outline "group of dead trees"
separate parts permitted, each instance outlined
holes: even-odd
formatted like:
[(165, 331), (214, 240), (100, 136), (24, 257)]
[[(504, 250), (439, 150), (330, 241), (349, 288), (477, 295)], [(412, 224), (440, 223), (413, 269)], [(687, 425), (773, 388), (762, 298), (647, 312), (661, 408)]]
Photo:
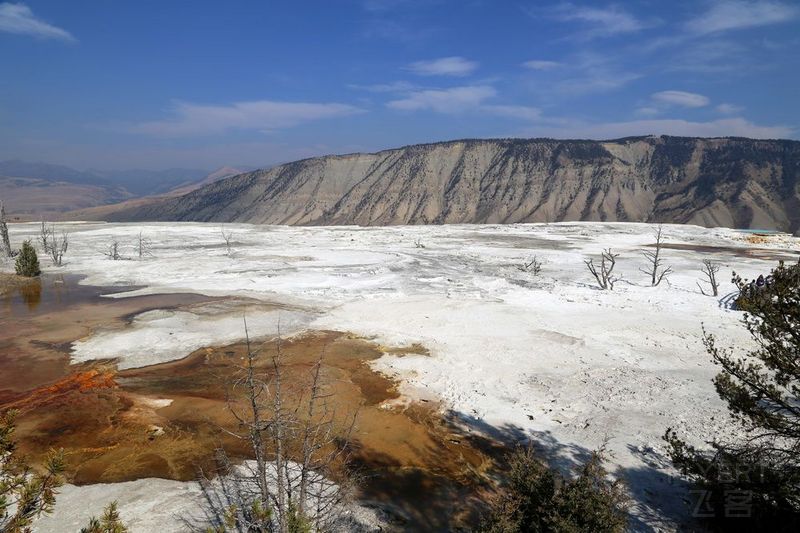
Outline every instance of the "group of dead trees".
[[(662, 281), (667, 280), (673, 272), (672, 266), (666, 265), (662, 254), (662, 250), (664, 246), (662, 225), (659, 225), (655, 232), (656, 241), (652, 250), (647, 250), (642, 253), (647, 262), (647, 266), (638, 270), (647, 275), (651, 286), (655, 287), (660, 285)], [(621, 254), (613, 253), (610, 248), (602, 251), (599, 264), (595, 264), (595, 260), (591, 258), (583, 262), (596, 281), (601, 290), (612, 290), (621, 277), (614, 274), (614, 270), (617, 264), (617, 259)], [(709, 259), (704, 259), (701, 271), (703, 277), (702, 281), (708, 285), (708, 294), (698, 281), (698, 287), (703, 295), (709, 295), (718, 296), (719, 284), (716, 276), (720, 269), (719, 264)]]
[(44, 253), (50, 257), (54, 266), (61, 266), (63, 257), (67, 250), (69, 245), (69, 236), (65, 231), (61, 231), (59, 235), (56, 231), (55, 226), (42, 220), (41, 224), (39, 238)]
[[(69, 234), (65, 231), (58, 232), (54, 224), (41, 220), (38, 238), (42, 253), (50, 258), (53, 265), (58, 267), (62, 266), (64, 256), (68, 250), (70, 241)], [(0, 201), (0, 256), (8, 258), (18, 257), (20, 252), (13, 249), (10, 240), (6, 214), (4, 205)], [(153, 255), (153, 242), (140, 231), (133, 246), (135, 256), (141, 259)], [(120, 260), (125, 258), (122, 251), (123, 246), (118, 239), (113, 239), (103, 251), (103, 255), (113, 260)], [(32, 263), (32, 258), (26, 258), (25, 263)], [(227, 247), (230, 254), (229, 233)], [(36, 263), (38, 268), (38, 258)], [(31, 270), (26, 268), (26, 272)]]
[[(186, 530), (219, 533), (302, 533), (354, 530), (350, 510), (356, 477), (348, 468), (349, 445), (357, 414), (356, 408), (337, 411), (332, 390), (326, 379), (323, 351), (305, 375), (289, 374), (279, 333), (276, 340), (257, 349), (252, 346), (245, 321), (246, 352), (241, 364), (235, 365), (232, 374), (225, 376), (228, 409), (232, 417), (235, 430), (219, 427), (220, 431), (245, 443), (253, 460), (236, 463), (222, 448), (216, 451), (216, 469), (200, 474), (201, 501), (195, 511), (182, 518)], [(32, 468), (20, 458), (13, 439), (15, 412), (0, 412), (0, 533), (19, 533), (29, 530), (36, 518), (53, 511), (58, 487), (63, 484), (65, 467), (64, 453), (56, 450), (47, 456), (41, 469)], [(82, 533), (125, 533), (115, 502), (111, 503), (100, 518), (93, 518)]]
[(234, 464), (222, 448), (216, 452), (216, 472), (202, 473), (200, 481), (204, 502), (199, 516), (186, 517), (183, 522), (193, 531), (298, 533), (316, 531), (346, 530), (349, 506), (356, 478), (346, 470), (350, 439), (356, 419), (356, 411), (336, 412), (334, 395), (324, 377), (324, 351), (305, 376), (289, 378), (279, 334), (270, 351), (266, 346), (256, 350), (252, 347), (245, 323), (246, 353), (243, 362), (228, 381), (228, 409), (236, 421), (237, 431), (222, 430), (230, 436), (246, 442), (254, 459), (239, 465)]
[[(140, 259), (154, 255), (153, 254), (153, 245), (151, 240), (140, 231), (137, 235), (133, 248), (134, 255)], [(112, 260), (122, 260), (127, 258), (123, 254), (123, 246), (119, 240), (114, 237), (103, 251), (103, 255)]]

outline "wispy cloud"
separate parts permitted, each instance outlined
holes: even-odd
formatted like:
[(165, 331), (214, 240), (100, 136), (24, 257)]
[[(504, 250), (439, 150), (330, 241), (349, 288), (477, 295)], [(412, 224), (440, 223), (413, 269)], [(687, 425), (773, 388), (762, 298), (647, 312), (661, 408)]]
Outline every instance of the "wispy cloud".
[(36, 17), (31, 10), (25, 4), (0, 3), (0, 32), (32, 36), (43, 39), (53, 39), (70, 42), (77, 40), (67, 31), (56, 26), (50, 24)]
[(717, 112), (727, 115), (731, 115), (739, 113), (744, 111), (744, 107), (732, 104), (726, 103), (722, 103), (715, 107)]
[(376, 93), (402, 93), (409, 92), (420, 89), (418, 85), (403, 81), (389, 82), (391, 83), (362, 85), (360, 84), (349, 84), (348, 87), (352, 89)]
[(708, 10), (686, 23), (686, 30), (696, 34), (706, 34), (768, 25), (785, 22), (797, 18), (800, 11), (797, 7), (781, 2), (769, 0), (715, 0)]
[(528, 121), (535, 121), (541, 119), (541, 110), (535, 107), (515, 105), (483, 105), (478, 110), (484, 113), (502, 117)]
[(563, 65), (560, 63), (555, 61), (545, 60), (531, 60), (523, 63), (522, 66), (529, 69), (542, 71), (551, 70), (561, 67)]
[(128, 131), (162, 137), (184, 137), (222, 134), (232, 130), (249, 130), (266, 131), (290, 127), (317, 120), (336, 118), (348, 116), (363, 112), (363, 110), (351, 105), (338, 103), (302, 103), (261, 100), (262, 101), (241, 102), (228, 105), (204, 105), (178, 101), (173, 108), (173, 117), (165, 120), (145, 122), (132, 126)]
[(668, 105), (673, 105), (691, 108), (695, 108), (707, 106), (710, 102), (709, 98), (700, 94), (676, 90), (667, 90), (652, 94), (651, 98), (656, 102)]
[(478, 63), (471, 61), (459, 56), (452, 56), (432, 60), (420, 61), (410, 64), (406, 69), (418, 75), (427, 76), (465, 76), (471, 73), (478, 67)]
[(552, 16), (558, 20), (565, 22), (578, 22), (584, 27), (578, 37), (589, 39), (613, 36), (641, 31), (651, 25), (639, 19), (632, 14), (617, 6), (613, 5), (605, 7), (582, 6), (569, 3), (562, 3), (552, 10)]
[(428, 110), (448, 114), (455, 114), (474, 109), (488, 99), (494, 97), (497, 93), (493, 87), (485, 85), (478, 85), (474, 86), (463, 86), (444, 89), (432, 89), (413, 92), (401, 99), (393, 100), (387, 103), (387, 107), (397, 110), (411, 111)]
[(573, 96), (612, 91), (620, 88), (642, 77), (639, 73), (630, 71), (618, 63), (614, 56), (606, 56), (590, 52), (582, 52), (571, 57), (569, 62), (556, 72), (562, 74), (559, 80), (554, 82), (552, 86), (558, 96)]
[(492, 104), (487, 102), (497, 95), (496, 89), (489, 85), (476, 85), (455, 87), (446, 89), (430, 89), (411, 92), (403, 98), (390, 101), (386, 105), (391, 109), (405, 111), (431, 111), (443, 114), (477, 113), (520, 120), (534, 121), (540, 118), (541, 112), (539, 108), (529, 106), (515, 105)]

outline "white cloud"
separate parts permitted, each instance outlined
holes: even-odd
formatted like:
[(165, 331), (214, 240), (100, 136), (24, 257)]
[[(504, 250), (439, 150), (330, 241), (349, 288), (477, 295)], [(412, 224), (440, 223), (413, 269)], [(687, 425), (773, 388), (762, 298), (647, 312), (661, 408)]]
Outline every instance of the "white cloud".
[(533, 121), (540, 118), (541, 112), (539, 108), (517, 105), (486, 104), (486, 101), (496, 96), (497, 92), (491, 85), (477, 85), (475, 86), (464, 86), (445, 89), (434, 89), (411, 92), (404, 98), (390, 101), (386, 105), (391, 109), (406, 111), (431, 111), (444, 114), (479, 113), (513, 119)]
[(613, 56), (600, 54), (593, 52), (586, 51), (573, 55), (570, 59), (568, 67), (563, 70), (568, 76), (553, 84), (552, 88), (560, 95), (578, 95), (615, 90), (628, 84), (637, 79), (641, 78), (640, 74), (625, 70)]
[(558, 62), (546, 60), (531, 60), (521, 64), (526, 68), (534, 70), (539, 70), (543, 71), (548, 70), (553, 70), (563, 65)]
[(651, 98), (655, 101), (663, 104), (694, 108), (707, 106), (710, 102), (709, 98), (700, 94), (674, 90), (668, 90), (652, 94)]
[(522, 120), (533, 121), (537, 120), (541, 118), (541, 110), (535, 107), (512, 105), (485, 105), (478, 108), (479, 111), (489, 114), (502, 117)]
[(413, 63), (407, 67), (407, 70), (419, 75), (428, 76), (465, 76), (471, 73), (478, 67), (477, 63), (458, 56), (452, 56), (426, 61), (420, 61)]
[(769, 0), (716, 0), (708, 10), (686, 24), (686, 29), (693, 33), (704, 34), (762, 26), (785, 22), (796, 18), (800, 12), (796, 7), (781, 2)]
[(359, 90), (376, 93), (402, 93), (409, 92), (420, 89), (420, 87), (411, 83), (403, 81), (397, 81), (388, 83), (367, 85), (353, 84), (348, 85), (349, 88)]
[(146, 122), (133, 126), (129, 131), (164, 137), (183, 137), (221, 134), (231, 130), (261, 130), (265, 131), (289, 127), (316, 120), (343, 117), (363, 112), (363, 110), (347, 104), (333, 103), (301, 103), (260, 100), (262, 101), (241, 102), (228, 105), (203, 105), (177, 101), (174, 108), (174, 117), (166, 120)]
[(730, 115), (739, 113), (743, 111), (744, 107), (732, 104), (727, 103), (723, 103), (716, 106), (716, 111), (722, 114)]
[(52, 25), (37, 18), (29, 8), (23, 4), (0, 3), (0, 32), (4, 32), (24, 35), (28, 35), (44, 39), (54, 39), (71, 42), (76, 40), (70, 33), (65, 30)]
[(639, 31), (649, 26), (618, 6), (600, 7), (578, 6), (571, 3), (563, 3), (554, 10), (554, 16), (559, 20), (567, 22), (581, 22), (586, 28), (579, 36), (589, 39), (600, 37), (607, 37)]
[(616, 72), (611, 70), (599, 69), (589, 69), (585, 76), (570, 78), (563, 80), (556, 85), (559, 92), (575, 95), (585, 94), (599, 92), (612, 91), (624, 86), (637, 79), (641, 78), (640, 74), (628, 72)]
[(404, 98), (390, 101), (386, 106), (392, 109), (408, 111), (431, 110), (440, 113), (450, 114), (459, 113), (474, 109), (486, 100), (496, 95), (496, 91), (493, 87), (484, 85), (464, 86), (445, 89), (435, 89), (412, 92)]
[(662, 112), (658, 108), (650, 106), (643, 106), (636, 109), (636, 114), (644, 116), (654, 116), (659, 114)]
[(549, 136), (559, 138), (611, 139), (633, 136), (662, 135), (712, 137), (737, 136), (755, 138), (789, 138), (795, 130), (785, 126), (761, 126), (740, 118), (730, 118), (706, 122), (695, 122), (678, 119), (657, 119), (602, 123), (574, 123), (563, 126), (529, 129), (523, 133), (527, 136)]

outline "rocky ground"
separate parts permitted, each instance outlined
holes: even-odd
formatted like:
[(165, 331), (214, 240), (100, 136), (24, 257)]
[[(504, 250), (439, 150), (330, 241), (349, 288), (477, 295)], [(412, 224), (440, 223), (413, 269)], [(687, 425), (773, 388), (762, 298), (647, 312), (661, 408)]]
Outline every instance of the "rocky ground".
[[(739, 350), (749, 346), (739, 312), (732, 309), (731, 271), (750, 277), (765, 273), (781, 259), (798, 260), (800, 240), (786, 235), (757, 236), (732, 230), (671, 225), (663, 227), (667, 245), (662, 254), (675, 273), (658, 287), (649, 287), (642, 251), (654, 242), (654, 226), (646, 224), (575, 223), (524, 225), (306, 228), (227, 224), (224, 231), (233, 233), (230, 252), (224, 244), (219, 225), (194, 223), (114, 224), (63, 224), (70, 233), (70, 247), (63, 267), (57, 269), (41, 259), (45, 271), (86, 275), (83, 284), (129, 286), (133, 290), (114, 293), (113, 298), (182, 292), (254, 300), (254, 335), (266, 338), (275, 333), (279, 318), (290, 335), (309, 330), (348, 331), (375, 342), (385, 353), (371, 365), (399, 382), (400, 397), (392, 405), (435, 399), (462, 430), (509, 440), (531, 439), (554, 466), (567, 469), (590, 450), (606, 443), (613, 473), (625, 479), (635, 500), (633, 526), (637, 530), (674, 530), (687, 519), (686, 491), (664, 457), (661, 435), (671, 426), (693, 443), (733, 431), (710, 381), (716, 370), (701, 345), (703, 327)], [(113, 357), (126, 369), (181, 358), (203, 345), (220, 345), (241, 340), (241, 310), (207, 305), (178, 312), (153, 310), (133, 316), (127, 326), (99, 330), (69, 347), (74, 362)], [(145, 531), (157, 506), (162, 530), (167, 531), (179, 495), (192, 493), (190, 486), (164, 480), (106, 487), (68, 487), (53, 519), (100, 512), (103, 500), (117, 498), (134, 531)], [(583, 262), (609, 247), (620, 254), (615, 272), (621, 277), (612, 291), (599, 290)], [(703, 296), (697, 288), (703, 258), (720, 262), (720, 297)], [(10, 233), (15, 244), (36, 234), (35, 224), (13, 224)], [(150, 240), (152, 254), (139, 258), (133, 246), (140, 231)], [(120, 241), (125, 259), (113, 262), (102, 254), (112, 240)], [(96, 499), (97, 509), (77, 511), (74, 505), (84, 494)], [(538, 276), (521, 268), (534, 255), (544, 264)], [(417, 353), (395, 353), (393, 347), (424, 347)], [(155, 506), (164, 493), (168, 502)]]

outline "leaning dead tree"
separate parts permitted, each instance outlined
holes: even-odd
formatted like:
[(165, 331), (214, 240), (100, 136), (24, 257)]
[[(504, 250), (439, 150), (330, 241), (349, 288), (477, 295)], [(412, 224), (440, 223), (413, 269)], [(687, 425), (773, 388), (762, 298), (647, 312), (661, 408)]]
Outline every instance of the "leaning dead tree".
[(614, 284), (620, 279), (612, 275), (616, 262), (616, 258), (620, 255), (612, 253), (610, 248), (602, 252), (601, 257), (601, 262), (598, 268), (594, 263), (594, 258), (584, 261), (587, 267), (596, 280), (599, 286), (603, 290), (613, 290)]
[(51, 259), (55, 266), (61, 266), (63, 255), (67, 252), (69, 240), (67, 233), (63, 231), (57, 236), (55, 226), (42, 221), (41, 224), (39, 239), (42, 245), (43, 250)]
[(0, 203), (0, 253), (6, 257), (11, 258), (14, 254), (10, 242), (5, 209), (5, 208), (1, 200)]
[(704, 259), (703, 262), (703, 268), (700, 270), (706, 279), (702, 280), (702, 281), (710, 286), (711, 293), (706, 293), (698, 281), (697, 283), (698, 287), (703, 295), (707, 295), (718, 296), (719, 283), (715, 275), (720, 271), (720, 266), (712, 260)]
[(644, 269), (639, 270), (651, 277), (651, 286), (657, 286), (672, 273), (672, 269), (668, 266), (664, 267), (664, 263), (661, 256), (663, 231), (662, 225), (659, 225), (656, 231), (656, 241), (654, 250), (643, 251), (643, 255), (648, 260), (648, 267)]
[(355, 422), (355, 413), (339, 417), (333, 407), (333, 396), (323, 379), (324, 352), (316, 361), (306, 379), (288, 378), (279, 334), (271, 354), (252, 349), (245, 321), (246, 351), (243, 364), (238, 366), (228, 389), (228, 408), (239, 429), (235, 432), (223, 429), (228, 434), (247, 443), (254, 460), (235, 466), (222, 449), (217, 452), (217, 468), (212, 477), (202, 472), (200, 481), (203, 497), (201, 516), (183, 519), (188, 527), (196, 531), (228, 531), (292, 533), (296, 531), (328, 531), (345, 528), (348, 520), (346, 513), (354, 482), (351, 475), (334, 475), (346, 470), (348, 444)]

